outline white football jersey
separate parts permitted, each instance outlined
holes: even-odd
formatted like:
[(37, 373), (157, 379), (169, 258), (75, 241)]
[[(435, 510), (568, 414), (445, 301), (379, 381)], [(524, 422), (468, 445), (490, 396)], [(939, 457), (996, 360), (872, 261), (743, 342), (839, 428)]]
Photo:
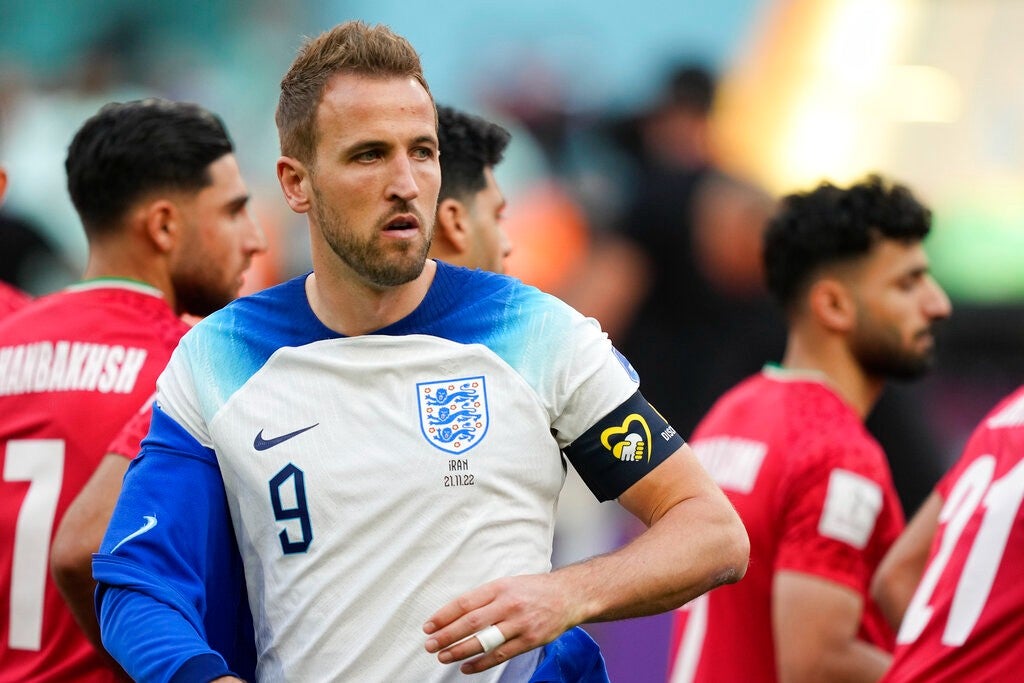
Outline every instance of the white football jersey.
[[(436, 278), (425, 300), (409, 317), (375, 333), (348, 339), (324, 327), (309, 308), (302, 277), (237, 302), (200, 323), (184, 338), (159, 383), (158, 404), (201, 446), (215, 452), (244, 568), (256, 633), (259, 680), (416, 681), (462, 681), (457, 664), (445, 666), (424, 650), (423, 623), (441, 606), (466, 591), (503, 576), (549, 572), (555, 507), (565, 473), (561, 450), (637, 392), (638, 379), (596, 324), (556, 299), (510, 278), (438, 264)], [(500, 667), (472, 680), (498, 681)]]

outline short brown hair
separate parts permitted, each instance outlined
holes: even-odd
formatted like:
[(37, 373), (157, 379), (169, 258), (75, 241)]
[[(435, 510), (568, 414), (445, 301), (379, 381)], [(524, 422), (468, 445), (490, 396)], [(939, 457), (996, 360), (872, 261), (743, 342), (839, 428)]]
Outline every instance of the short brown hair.
[(375, 77), (411, 77), (416, 79), (430, 95), (418, 55), (408, 40), (383, 25), (370, 26), (360, 21), (349, 21), (338, 25), (304, 44), (281, 82), (281, 92), (275, 118), (279, 132), (281, 153), (309, 165), (314, 158), (317, 141), (316, 112), (328, 80), (337, 73), (344, 72)]

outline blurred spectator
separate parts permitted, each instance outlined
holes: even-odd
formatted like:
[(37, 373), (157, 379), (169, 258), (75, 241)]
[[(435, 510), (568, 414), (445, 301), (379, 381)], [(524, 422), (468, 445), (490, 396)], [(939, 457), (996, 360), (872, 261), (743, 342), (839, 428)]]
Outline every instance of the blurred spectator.
[[(30, 301), (30, 297), (12, 285), (4, 274), (0, 274), (0, 318), (16, 310)], [(0, 165), (0, 204), (2, 204), (4, 195), (6, 191), (7, 177), (6, 170)], [(10, 249), (8, 239), (4, 226), (0, 224), (0, 237), (4, 247), (2, 253), (5, 259)]]
[(584, 265), (590, 237), (589, 226), (578, 202), (557, 179), (536, 182), (518, 194), (510, 205), (504, 225), (505, 230), (515, 247), (506, 260), (506, 272), (540, 289), (568, 300), (566, 289), (574, 285)]
[[(659, 100), (642, 116), (619, 124), (617, 138), (641, 163), (635, 192), (618, 222), (626, 243), (611, 240), (590, 259), (601, 273), (617, 272), (618, 278), (604, 278), (605, 289), (614, 290), (591, 306), (574, 300), (580, 309), (599, 317), (645, 380), (644, 393), (685, 437), (690, 434), (696, 422), (718, 396), (739, 379), (757, 370), (766, 361), (780, 358), (784, 336), (783, 325), (762, 288), (761, 235), (775, 202), (762, 190), (719, 169), (711, 145), (716, 81), (705, 68), (685, 64), (672, 73)], [(866, 422), (888, 455), (902, 506), (911, 512), (921, 503), (947, 466), (943, 450), (920, 410), (925, 386), (898, 385), (887, 389)]]
[[(49, 283), (61, 283), (74, 278), (73, 270), (33, 223), (7, 210), (0, 210), (0, 298), (4, 303), (0, 303), (0, 313), (21, 301), (28, 301), (26, 294), (44, 294), (52, 289)], [(5, 167), (0, 165), (0, 206), (3, 205), (8, 185), (8, 175)]]
[(48, 293), (73, 278), (74, 269), (34, 224), (23, 217), (8, 211), (0, 211), (0, 281), (36, 295)]
[[(705, 68), (686, 64), (673, 73), (656, 103), (642, 115), (619, 126), (619, 137), (640, 161), (635, 191), (617, 223), (626, 243), (613, 242), (614, 259), (602, 259), (601, 271), (624, 270), (633, 276), (619, 287), (619, 296), (631, 302), (635, 310), (617, 310), (619, 330), (609, 321), (605, 326), (621, 335), (620, 347), (644, 378), (644, 394), (663, 411), (670, 423), (686, 437), (715, 398), (736, 381), (758, 369), (766, 360), (780, 357), (784, 339), (783, 325), (761, 288), (760, 240), (774, 201), (763, 191), (720, 170), (711, 155), (710, 130), (715, 81)], [(624, 307), (609, 299), (603, 305)]]
[[(63, 165), (67, 148), (78, 125), (106, 102), (139, 99), (147, 95), (146, 88), (126, 83), (126, 74), (140, 47), (136, 37), (138, 25), (128, 22), (115, 22), (108, 30), (97, 36), (74, 63), (68, 65), (45, 89), (23, 90), (5, 102), (5, 133), (1, 152), (12, 175), (9, 200), (11, 209), (24, 219), (15, 230), (15, 244), (25, 251), (13, 257), (5, 248), (2, 266), (15, 269), (25, 288), (36, 294), (50, 293), (76, 281), (86, 265), (86, 241), (66, 192)], [(17, 262), (8, 266), (8, 257)]]

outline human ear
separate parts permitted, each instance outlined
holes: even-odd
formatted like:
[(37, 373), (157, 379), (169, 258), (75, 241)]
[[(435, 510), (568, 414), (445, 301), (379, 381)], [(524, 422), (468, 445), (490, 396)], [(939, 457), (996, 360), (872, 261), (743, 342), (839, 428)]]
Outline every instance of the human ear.
[(308, 181), (309, 173), (303, 163), (291, 157), (281, 155), (276, 164), (277, 175), (286, 201), (291, 209), (297, 213), (307, 213), (311, 207), (310, 197), (312, 192)]
[(438, 207), (435, 228), (435, 235), (440, 234), (451, 246), (454, 251), (461, 254), (468, 251), (470, 238), (467, 222), (467, 210), (464, 204), (458, 200), (450, 197), (441, 201)]
[(158, 251), (165, 253), (172, 251), (179, 240), (181, 232), (182, 220), (179, 208), (172, 201), (165, 199), (160, 199), (146, 206), (143, 213), (143, 228), (148, 238), (154, 245)]
[(847, 332), (853, 328), (856, 320), (856, 303), (849, 286), (845, 283), (835, 278), (823, 278), (814, 283), (811, 287), (809, 293), (809, 307), (816, 320), (827, 329), (838, 332)]

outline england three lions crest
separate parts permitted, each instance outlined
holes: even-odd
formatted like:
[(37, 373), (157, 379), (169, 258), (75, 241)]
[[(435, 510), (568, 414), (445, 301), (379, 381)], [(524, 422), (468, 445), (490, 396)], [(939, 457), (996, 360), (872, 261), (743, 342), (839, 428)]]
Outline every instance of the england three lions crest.
[(453, 454), (461, 454), (477, 445), (485, 436), (489, 425), (488, 410), (484, 376), (416, 383), (421, 431), (429, 443), (442, 451)]

